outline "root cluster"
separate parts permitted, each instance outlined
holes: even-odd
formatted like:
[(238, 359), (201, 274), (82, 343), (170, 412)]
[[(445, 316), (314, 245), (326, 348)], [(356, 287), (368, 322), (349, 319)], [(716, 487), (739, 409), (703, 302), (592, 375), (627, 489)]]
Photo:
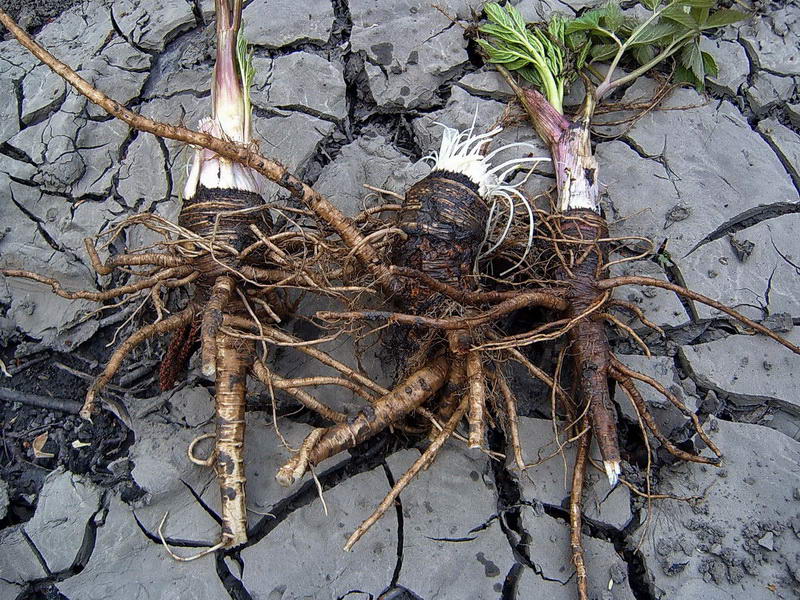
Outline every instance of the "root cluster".
[[(324, 460), (356, 446), (389, 427), (420, 433), (427, 443), (422, 453), (371, 515), (352, 535), (344, 548), (350, 549), (388, 509), (419, 471), (429, 467), (450, 437), (497, 460), (509, 455), (520, 472), (528, 469), (518, 425), (518, 402), (505, 365), (516, 362), (550, 390), (548, 399), (558, 445), (577, 443), (570, 500), (571, 547), (581, 598), (588, 597), (581, 534), (581, 496), (592, 438), (598, 442), (604, 471), (611, 485), (621, 482), (638, 494), (652, 499), (649, 483), (644, 491), (626, 481), (609, 381), (619, 385), (634, 407), (650, 454), (650, 436), (678, 460), (718, 465), (723, 454), (704, 433), (700, 418), (659, 382), (625, 366), (612, 354), (606, 328), (615, 327), (650, 354), (642, 337), (614, 313), (619, 309), (635, 316), (645, 328), (664, 334), (637, 306), (611, 297), (616, 288), (633, 285), (658, 287), (713, 307), (799, 354), (800, 349), (764, 326), (703, 295), (660, 280), (643, 277), (608, 277), (609, 268), (616, 248), (641, 238), (623, 240), (610, 237), (605, 220), (592, 210), (537, 211), (536, 235), (530, 235), (530, 225), (510, 214), (489, 253), (480, 253), (481, 244), (491, 237), (482, 224), (504, 221), (491, 214), (475, 183), (457, 173), (436, 170), (401, 197), (349, 220), (330, 202), (272, 160), (256, 154), (253, 148), (180, 127), (154, 122), (123, 107), (95, 89), (33, 41), (0, 10), (0, 19), (24, 45), (90, 100), (137, 129), (209, 149), (224, 158), (250, 167), (286, 189), (304, 208), (297, 209), (265, 204), (251, 193), (202, 192), (185, 205), (177, 224), (146, 213), (126, 220), (103, 236), (105, 247), (87, 239), (86, 252), (98, 275), (127, 271), (131, 283), (104, 291), (66, 291), (58, 281), (25, 270), (3, 269), (0, 274), (45, 283), (60, 297), (122, 304), (142, 300), (150, 303), (157, 318), (122, 342), (88, 392), (80, 414), (89, 419), (99, 409), (103, 391), (135, 347), (157, 335), (173, 334), (160, 377), (163, 386), (172, 386), (198, 343), (203, 375), (215, 378), (217, 418), (214, 453), (201, 459), (189, 448), (190, 460), (216, 469), (223, 497), (221, 542), (207, 551), (242, 545), (247, 539), (243, 451), (246, 378), (253, 375), (272, 392), (279, 388), (330, 424), (313, 430), (275, 476), (282, 485), (292, 485)], [(346, 332), (356, 337), (377, 326), (388, 340), (402, 340), (405, 356), (398, 383), (390, 390), (314, 346)], [(660, 430), (640, 392), (642, 384), (652, 388), (686, 416), (697, 435), (716, 456), (710, 458), (681, 450)], [(343, 310), (318, 312), (313, 318), (331, 334), (318, 340), (300, 340), (279, 327), (288, 316), (303, 316), (296, 301), (303, 294), (321, 294), (341, 303)], [(273, 345), (302, 353), (339, 372), (335, 377), (286, 378), (270, 369), (267, 353)], [(100, 254), (131, 226), (144, 226), (164, 238), (154, 247), (100, 259)], [(310, 388), (330, 385), (344, 387), (365, 401), (355, 416), (341, 413), (315, 397)], [(529, 358), (531, 345), (553, 343), (558, 357), (552, 374)], [(486, 432), (501, 426), (509, 443), (506, 454), (489, 449)], [(188, 286), (190, 302), (173, 313), (168, 292)]]

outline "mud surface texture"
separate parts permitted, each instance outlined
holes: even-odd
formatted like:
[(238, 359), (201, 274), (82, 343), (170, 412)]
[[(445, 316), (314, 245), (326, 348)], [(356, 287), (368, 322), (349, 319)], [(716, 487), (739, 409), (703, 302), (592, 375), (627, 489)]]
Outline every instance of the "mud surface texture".
[[(277, 437), (266, 392), (257, 386), (248, 400), (247, 467), (251, 541), (242, 551), (179, 564), (167, 557), (155, 534), (166, 511), (165, 535), (184, 555), (216, 540), (219, 499), (213, 473), (186, 460), (186, 444), (212, 427), (212, 398), (194, 363), (183, 386), (161, 395), (156, 386), (161, 340), (136, 350), (107, 391), (116, 408), (89, 423), (60, 410), (36, 408), (4, 399), (23, 392), (73, 408), (120, 339), (155, 316), (132, 306), (93, 313), (95, 304), (62, 300), (33, 282), (0, 278), (0, 357), (4, 361), (0, 466), (0, 599), (210, 598), (264, 599), (573, 599), (576, 594), (568, 551), (564, 462), (560, 455), (524, 473), (451, 441), (434, 466), (403, 492), (397, 505), (347, 554), (340, 547), (420, 452), (384, 436), (362, 449), (319, 466), (327, 515), (312, 480), (288, 491), (278, 487), (273, 474), (290, 453)], [(800, 599), (800, 362), (783, 347), (756, 337), (705, 306), (695, 306), (659, 289), (626, 289), (624, 299), (637, 303), (668, 332), (665, 341), (649, 336), (655, 356), (649, 360), (621, 334), (612, 341), (623, 362), (655, 377), (697, 411), (726, 457), (722, 468), (675, 463), (656, 449), (652, 478), (656, 492), (700, 498), (690, 503), (666, 500), (649, 503), (593, 473), (586, 492), (586, 556), (594, 599)], [(653, 111), (630, 127), (609, 126), (597, 146), (611, 235), (645, 235), (668, 244), (661, 260), (616, 268), (679, 282), (736, 307), (797, 342), (800, 313), (800, 164), (800, 53), (800, 2), (758, 2), (758, 17), (707, 41), (721, 67), (706, 96), (678, 89), (665, 104), (683, 110)], [(430, 170), (420, 159), (439, 143), (438, 122), (463, 129), (477, 112), (478, 130), (492, 126), (510, 95), (501, 79), (474, 59), (463, 34), (478, 0), (449, 0), (439, 4), (457, 24), (426, 2), (385, 0), (252, 0), (245, 9), (245, 28), (255, 45), (255, 132), (264, 153), (277, 158), (352, 214), (371, 201), (363, 183), (401, 193)], [(119, 284), (125, 276), (100, 277), (91, 270), (81, 242), (128, 215), (149, 210), (174, 219), (189, 152), (173, 142), (158, 140), (109, 120), (7, 38), (0, 43), (0, 264), (57, 277), (68, 287), (89, 289)], [(24, 3), (3, 0), (46, 47), (115, 99), (154, 118), (193, 126), (209, 111), (213, 34), (211, 1), (140, 0)], [(523, 445), (529, 463), (553, 453), (549, 400), (519, 372), (513, 382), (521, 401)], [(696, 445), (685, 420), (655, 397), (649, 399), (660, 427), (687, 450)], [(529, 20), (555, 9), (568, 13), (586, 5), (585, 1), (522, 1), (519, 6)], [(640, 444), (635, 412), (616, 394), (627, 456)], [(276, 371), (294, 377), (321, 373), (317, 367), (280, 352), (274, 358)], [(277, 419), (285, 442), (296, 447), (312, 426), (291, 415)], [(374, 358), (365, 365), (384, 385), (391, 382), (395, 367)], [(145, 246), (153, 239), (134, 229), (116, 248)], [(325, 401), (355, 413), (358, 401), (340, 392)], [(647, 96), (653, 84), (645, 79), (624, 94), (628, 101)], [(545, 169), (528, 183), (534, 194), (553, 184)], [(642, 462), (623, 465), (626, 476), (644, 485)], [(338, 340), (325, 348), (355, 364), (349, 347)], [(529, 128), (504, 131), (502, 140), (532, 139)], [(302, 338), (315, 335), (306, 324), (288, 324)], [(503, 449), (501, 435), (494, 432), (493, 449)]]

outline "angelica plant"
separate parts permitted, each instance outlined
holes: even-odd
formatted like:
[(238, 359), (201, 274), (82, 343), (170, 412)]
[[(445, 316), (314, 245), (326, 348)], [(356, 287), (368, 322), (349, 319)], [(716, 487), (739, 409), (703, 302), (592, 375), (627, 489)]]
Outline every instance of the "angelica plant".
[[(606, 331), (606, 322), (622, 325), (608, 310), (613, 305), (638, 315), (643, 324), (662, 333), (635, 305), (611, 298), (610, 292), (618, 286), (637, 284), (669, 289), (684, 297), (710, 305), (774, 339), (797, 353), (800, 349), (758, 324), (713, 300), (674, 284), (643, 277), (607, 277), (609, 234), (600, 203), (602, 172), (592, 149), (591, 126), (596, 107), (613, 93), (664, 64), (676, 79), (702, 89), (707, 76), (716, 74), (717, 66), (712, 56), (701, 49), (700, 40), (704, 33), (746, 18), (744, 12), (716, 6), (716, 0), (642, 0), (636, 18), (613, 2), (570, 19), (555, 14), (547, 24), (527, 24), (515, 8), (491, 3), (484, 6), (488, 23), (480, 28), (480, 44), (489, 63), (493, 63), (510, 84), (536, 132), (550, 148), (556, 179), (556, 208), (543, 225), (558, 266), (552, 276), (560, 283), (548, 292), (567, 301), (562, 315), (567, 322), (557, 334), (567, 337), (576, 375), (576, 395), (561, 394), (578, 443), (570, 500), (570, 540), (580, 599), (588, 599), (587, 575), (581, 539), (581, 496), (590, 440), (596, 438), (610, 486), (616, 485), (622, 475), (615, 409), (609, 395), (609, 380), (614, 380), (634, 405), (646, 436), (653, 435), (665, 450), (682, 460), (718, 465), (722, 454), (704, 432), (697, 417), (660, 383), (626, 367), (612, 354)], [(686, 415), (715, 457), (696, 455), (678, 448), (661, 432), (636, 386), (644, 384), (652, 387)], [(571, 85), (581, 80), (585, 97), (576, 115), (565, 115), (564, 98)], [(539, 329), (536, 333), (499, 340), (494, 347), (510, 349), (545, 339)], [(649, 353), (649, 349), (631, 328), (627, 332)]]

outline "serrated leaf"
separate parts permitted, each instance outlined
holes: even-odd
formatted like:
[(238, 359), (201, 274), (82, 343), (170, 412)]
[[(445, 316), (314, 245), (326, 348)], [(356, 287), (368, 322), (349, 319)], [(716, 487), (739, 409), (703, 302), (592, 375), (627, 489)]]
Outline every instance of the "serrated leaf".
[(615, 44), (598, 44), (592, 46), (590, 53), (593, 61), (600, 61), (608, 59), (614, 56), (618, 50), (618, 46)]
[(655, 11), (656, 9), (660, 4), (660, 0), (642, 0), (641, 3), (642, 5), (652, 11)]
[(688, 69), (680, 65), (676, 69), (673, 78), (676, 83), (686, 83), (691, 85), (700, 92), (702, 92), (704, 88), (703, 82), (698, 81), (694, 74)]
[(688, 69), (692, 72), (699, 82), (703, 82), (705, 78), (705, 69), (701, 51), (698, 43), (693, 42), (684, 47), (681, 53), (681, 65)]
[(530, 64), (530, 61), (522, 58), (520, 58), (514, 61), (503, 64), (509, 70), (517, 70)]
[(567, 19), (563, 16), (557, 13), (555, 13), (550, 20), (547, 27), (551, 39), (555, 40), (562, 44), (564, 44), (566, 40), (566, 29)]
[(721, 9), (711, 14), (703, 25), (703, 29), (707, 29), (721, 27), (742, 21), (748, 18), (749, 14), (733, 9)]
[(678, 65), (674, 71), (673, 78), (676, 83), (689, 83), (695, 86), (696, 79), (690, 70), (682, 65)]
[(506, 7), (506, 10), (510, 18), (513, 23), (515, 28), (519, 31), (524, 31), (526, 27), (525, 21), (518, 9), (509, 3)]
[(713, 56), (707, 52), (701, 52), (704, 68), (707, 75), (713, 77), (717, 76), (719, 72), (718, 66)]
[(699, 26), (697, 22), (690, 12), (688, 7), (677, 5), (672, 5), (665, 9), (661, 14), (662, 18), (678, 23), (689, 29), (697, 29)]
[(493, 46), (483, 40), (479, 40), (481, 46), (488, 54), (490, 62), (504, 64), (513, 62), (518, 60), (521, 58), (518, 53), (515, 53), (506, 48), (498, 46)]
[(657, 23), (651, 23), (638, 33), (629, 42), (630, 47), (643, 44), (651, 44), (666, 39), (671, 38), (677, 31), (677, 27), (672, 23), (659, 22)]
[(507, 42), (513, 43), (517, 41), (517, 37), (505, 27), (494, 24), (487, 24), (479, 27), (479, 32)]
[(566, 46), (573, 51), (583, 47), (588, 41), (588, 35), (584, 32), (576, 32), (566, 37)]
[(610, 2), (606, 7), (605, 13), (603, 16), (603, 22), (606, 29), (612, 32), (617, 32), (623, 23), (623, 16), (619, 4), (615, 2)]
[(575, 67), (576, 71), (580, 71), (586, 63), (591, 49), (591, 44), (585, 43), (580, 49), (577, 55), (575, 62)]
[(587, 19), (588, 13), (584, 15), (568, 22), (566, 26), (566, 34), (568, 35), (580, 31), (588, 31), (595, 30), (599, 25), (599, 21), (594, 21), (590, 19)]
[(538, 87), (541, 87), (541, 81), (535, 69), (528, 66), (522, 68), (517, 71), (525, 80), (533, 84)]
[(498, 3), (491, 2), (484, 5), (484, 11), (487, 17), (487, 19), (493, 22), (507, 27), (511, 25), (508, 15)]

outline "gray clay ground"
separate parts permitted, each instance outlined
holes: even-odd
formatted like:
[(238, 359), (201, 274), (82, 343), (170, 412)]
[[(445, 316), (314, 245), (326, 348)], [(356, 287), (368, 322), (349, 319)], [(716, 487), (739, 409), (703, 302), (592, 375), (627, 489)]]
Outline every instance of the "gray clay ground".
[[(286, 491), (272, 477), (286, 455), (263, 402), (248, 414), (247, 462), (252, 541), (239, 555), (174, 563), (152, 537), (164, 512), (171, 511), (165, 532), (177, 545), (215, 541), (218, 493), (212, 472), (187, 463), (184, 447), (193, 437), (211, 428), (212, 398), (195, 370), (176, 392), (128, 401), (134, 444), (107, 468), (117, 477), (109, 487), (61, 468), (40, 474), (41, 491), (26, 496), (35, 511), (29, 520), (5, 517), (17, 490), (0, 481), (0, 598), (135, 599), (227, 598), (269, 600), (309, 598), (392, 599), (574, 598), (576, 593), (568, 555), (564, 464), (559, 456), (523, 474), (452, 443), (351, 553), (341, 552), (342, 543), (419, 453), (412, 448), (374, 457), (338, 457), (322, 467), (327, 517), (312, 483)], [(652, 483), (662, 493), (705, 498), (691, 504), (663, 500), (650, 505), (593, 473), (586, 495), (587, 557), (594, 599), (800, 599), (800, 359), (774, 343), (751, 336), (710, 309), (652, 288), (622, 291), (668, 331), (666, 342), (648, 337), (657, 356), (648, 359), (622, 337), (616, 341), (621, 360), (660, 380), (700, 414), (726, 458), (723, 469), (677, 464), (657, 451)], [(647, 262), (616, 269), (679, 281), (768, 322), (798, 344), (800, 266), (800, 107), (800, 2), (758, 3), (759, 17), (707, 41), (721, 67), (706, 96), (679, 89), (665, 105), (690, 109), (652, 112), (627, 130), (608, 126), (597, 147), (611, 232), (669, 240), (670, 264)], [(255, 127), (264, 154), (273, 155), (352, 214), (366, 202), (365, 183), (399, 192), (429, 169), (419, 160), (438, 143), (436, 121), (465, 128), (477, 110), (479, 129), (491, 125), (510, 95), (495, 73), (470, 63), (462, 28), (481, 1), (441, 2), (455, 25), (427, 2), (384, 0), (251, 0), (245, 10), (246, 28), (256, 53)], [(135, 132), (106, 118), (11, 41), (1, 41), (0, 54), (0, 264), (56, 276), (71, 288), (111, 285), (91, 271), (80, 242), (129, 214), (149, 210), (174, 218), (187, 149)], [(55, 18), (26, 17), (42, 43), (117, 101), (164, 121), (193, 125), (208, 112), (213, 2), (84, 0)], [(0, 336), (7, 365), (35, 358), (87, 357), (82, 369), (96, 374), (120, 319), (106, 314), (78, 323), (91, 304), (56, 299), (44, 286), (0, 278)], [(553, 450), (547, 400), (519, 374), (513, 383), (523, 399), (522, 435), (529, 462)], [(152, 344), (124, 366), (119, 391), (152, 377), (162, 344)], [(694, 444), (682, 419), (657, 396), (646, 395), (662, 428), (687, 448)], [(582, 0), (522, 1), (519, 6), (529, 20), (556, 9), (567, 13), (587, 5)], [(275, 367), (292, 375), (323, 374), (317, 367), (284, 352)], [(79, 401), (86, 383), (67, 388), (57, 376), (45, 383), (49, 394)], [(289, 444), (296, 444), (311, 426), (282, 417), (277, 424)], [(618, 396), (626, 437), (635, 441), (635, 414)], [(644, 98), (653, 85), (643, 80), (626, 93), (626, 99)], [(545, 172), (530, 181), (532, 191), (546, 190), (551, 181)], [(530, 139), (528, 129), (504, 131), (504, 139)], [(127, 246), (141, 247), (151, 238), (133, 232)], [(641, 471), (625, 464), (626, 475), (644, 485)], [(342, 394), (332, 400), (352, 411), (354, 399)], [(338, 342), (328, 346), (350, 361), (348, 346)], [(383, 365), (385, 383), (391, 381), (394, 366)], [(374, 356), (368, 370), (382, 369)]]

